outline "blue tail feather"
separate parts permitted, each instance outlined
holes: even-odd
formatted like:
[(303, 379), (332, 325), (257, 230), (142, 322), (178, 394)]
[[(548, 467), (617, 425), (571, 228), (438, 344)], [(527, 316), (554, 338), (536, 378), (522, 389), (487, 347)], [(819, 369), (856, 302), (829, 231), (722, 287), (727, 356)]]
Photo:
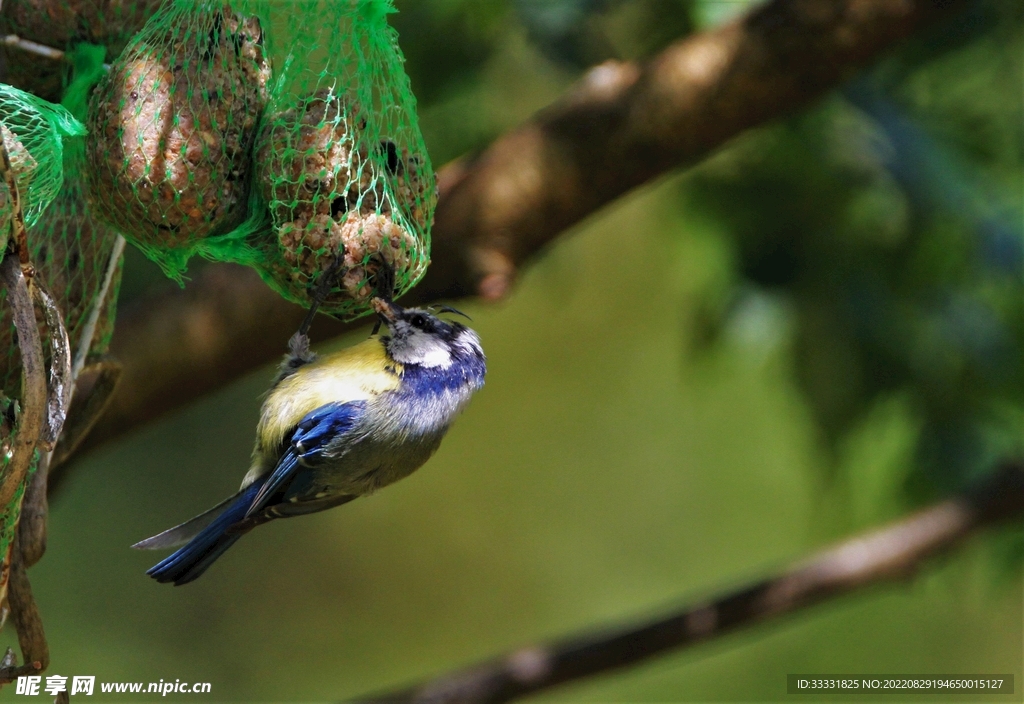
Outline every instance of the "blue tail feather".
[(240, 538), (243, 533), (227, 531), (235, 524), (244, 519), (249, 508), (264, 482), (258, 481), (248, 487), (212, 522), (181, 548), (148, 570), (147, 574), (162, 583), (172, 582), (177, 586), (193, 581), (204, 573), (207, 568)]

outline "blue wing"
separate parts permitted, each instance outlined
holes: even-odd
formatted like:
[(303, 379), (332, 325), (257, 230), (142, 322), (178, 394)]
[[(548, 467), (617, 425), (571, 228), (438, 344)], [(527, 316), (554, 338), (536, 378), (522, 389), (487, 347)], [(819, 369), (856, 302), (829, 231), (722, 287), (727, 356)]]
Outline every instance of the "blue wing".
[[(222, 512), (200, 531), (184, 546), (148, 570), (147, 574), (162, 583), (172, 582), (179, 586), (194, 580), (203, 574), (209, 566), (234, 544), (241, 536), (243, 532), (230, 532), (231, 527), (244, 518), (245, 510), (259, 486), (258, 482), (243, 490), (230, 499)], [(140, 547), (148, 547), (146, 540)], [(215, 513), (220, 505), (211, 511)]]
[(289, 440), (288, 445), (280, 457), (276, 466), (255, 497), (246, 514), (247, 518), (258, 514), (269, 505), (272, 499), (289, 485), (302, 468), (315, 467), (322, 461), (324, 452), (330, 443), (351, 430), (365, 410), (365, 401), (326, 404), (309, 413), (298, 423)]
[(211, 510), (183, 524), (137, 544), (141, 548), (168, 547), (190, 538), (189, 542), (146, 572), (160, 582), (173, 582), (177, 585), (185, 584), (197, 578), (247, 531), (270, 518), (296, 515), (312, 510), (320, 510), (344, 503), (354, 498), (350, 496), (325, 497), (299, 506), (285, 505), (286, 509), (269, 516), (263, 513), (294, 480), (301, 469), (315, 466), (321, 461), (325, 450), (331, 442), (351, 430), (365, 409), (365, 402), (328, 404), (313, 411), (303, 418), (292, 433), (288, 444), (273, 472), (260, 478)]

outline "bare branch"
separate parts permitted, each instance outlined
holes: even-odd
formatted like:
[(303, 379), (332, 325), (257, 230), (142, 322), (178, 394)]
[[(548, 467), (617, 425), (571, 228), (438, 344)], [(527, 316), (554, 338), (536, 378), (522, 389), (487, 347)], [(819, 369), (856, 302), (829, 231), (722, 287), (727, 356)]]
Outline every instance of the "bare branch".
[(795, 565), (776, 576), (717, 599), (685, 609), (653, 622), (517, 650), (509, 655), (393, 693), (370, 697), (369, 701), (444, 704), (497, 704), (560, 685), (638, 664), (659, 655), (693, 645), (848, 594), (860, 587), (913, 576), (927, 558), (948, 550), (981, 527), (1024, 514), (1024, 462), (1008, 463), (973, 489), (885, 527), (848, 540)]
[(0, 669), (0, 684), (11, 682), (19, 676), (39, 673), (49, 666), (49, 652), (40, 615), (34, 599), (19, 545), (20, 541), (16, 539), (13, 544), (8, 589), (8, 598), (10, 605), (10, 617), (15, 627), (25, 665), (18, 667)]
[(11, 619), (17, 632), (24, 663), (31, 664), (36, 670), (45, 670), (49, 664), (49, 653), (41, 618), (33, 596), (22, 555), (16, 541), (12, 563), (8, 596), (11, 610)]
[[(413, 303), (475, 295), (492, 301), (506, 294), (520, 266), (568, 228), (630, 190), (680, 166), (692, 164), (743, 131), (799, 109), (931, 21), (967, 6), (970, 0), (773, 0), (729, 25), (676, 42), (648, 63), (608, 63), (594, 68), (561, 99), (475, 157), (453, 162), (439, 172), (440, 197), (433, 230), (432, 264), (426, 277), (404, 301)], [(123, 312), (111, 350), (125, 364), (124, 377), (108, 411), (82, 448), (92, 447), (193, 400), (278, 357), (304, 311), (273, 294), (250, 270), (220, 265), (206, 270), (184, 291), (140, 301)], [(345, 328), (325, 321), (312, 338), (324, 340)]]
[(0, 667), (0, 685), (14, 682), (18, 677), (36, 674), (42, 671), (42, 662), (33, 662), (22, 666)]
[(126, 244), (124, 237), (118, 233), (115, 239), (106, 267), (101, 287), (94, 299), (94, 303), (87, 320), (81, 331), (80, 338), (77, 342), (78, 347), (71, 371), (72, 383), (76, 382), (84, 367), (93, 345), (95, 334), (99, 319), (108, 302), (108, 295), (119, 268)]
[(462, 295), (471, 291), (491, 300), (505, 294), (517, 267), (555, 236), (628, 191), (682, 165), (693, 164), (741, 132), (797, 110), (841, 82), (939, 14), (967, 6), (966, 2), (938, 0), (773, 0), (732, 23), (673, 44), (645, 65), (609, 62), (592, 69), (562, 100), (539, 113), (532, 120), (496, 141), (486, 152), (447, 175), (450, 183), (436, 216), (436, 229), (444, 234), (436, 251), (434, 296)]
[(35, 473), (31, 477), (23, 498), (20, 515), (18, 522), (17, 537), (25, 569), (34, 565), (43, 557), (47, 546), (48, 490), (48, 454), (43, 453), (39, 459)]
[[(11, 457), (0, 480), (0, 507), (10, 507), (19, 489), (24, 483), (41, 440), (56, 420), (48, 411), (54, 410), (48, 402), (44, 360), (38, 324), (27, 277), (32, 275), (20, 196), (5, 140), (0, 139), (0, 169), (10, 194), (12, 209), (12, 242), (5, 252), (0, 267), (0, 282), (3, 286), (16, 330), (22, 369), (21, 407), (11, 443)], [(0, 593), (6, 596), (26, 665), (2, 669), (0, 682), (6, 682), (20, 675), (39, 671), (48, 665), (49, 655), (41, 621), (31, 591), (21, 547), (20, 525), (11, 539), (0, 577)], [(69, 365), (66, 334), (58, 315), (50, 337), (54, 339), (55, 365), (61, 366), (59, 345), (64, 344), (65, 362)], [(45, 483), (33, 493), (31, 484), (26, 490), (32, 497), (37, 509), (40, 499), (45, 506)], [(36, 292), (43, 302), (49, 320), (54, 314), (47, 305), (50, 297), (38, 287)], [(43, 539), (45, 543), (45, 517), (43, 523)]]
[(43, 286), (41, 281), (35, 280), (32, 289), (42, 308), (44, 313), (51, 350), (49, 398), (48, 397), (46, 423), (40, 439), (40, 449), (48, 453), (52, 450), (60, 435), (66, 418), (73, 388), (70, 344), (63, 319), (63, 315), (56, 303)]
[[(68, 383), (70, 374), (70, 355), (67, 337), (60, 314), (49, 295), (38, 285), (32, 287), (43, 306), (53, 347), (53, 371), (57, 385), (53, 399), (48, 398), (42, 345), (29, 283), (33, 270), (29, 255), (20, 196), (5, 141), (0, 138), (0, 167), (11, 197), (13, 246), (6, 251), (0, 264), (0, 282), (3, 286), (16, 331), (22, 370), (21, 407), (11, 445), (12, 454), (0, 482), (0, 507), (10, 507), (18, 490), (24, 483), (38, 447), (52, 445), (60, 431), (69, 398), (61, 385)], [(5, 557), (0, 588), (9, 603), (11, 619), (16, 629), (25, 664), (20, 667), (7, 667), (0, 671), (0, 683), (11, 681), (18, 676), (40, 671), (49, 665), (49, 654), (41, 620), (32, 594), (21, 547), (23, 526), (18, 524)], [(45, 545), (45, 460), (25, 492), (30, 496), (30, 513), (34, 518), (25, 524), (32, 533), (24, 540), (37, 559)], [(43, 513), (42, 520), (36, 520), (41, 505)]]
[[(99, 359), (89, 360), (99, 319), (108, 304), (108, 297), (121, 262), (126, 244), (124, 237), (117, 234), (106, 268), (103, 281), (87, 320), (80, 333), (76, 355), (70, 368), (71, 390), (71, 400), (66, 416), (67, 423), (46, 463), (50, 467), (58, 467), (74, 452), (96, 424), (108, 405), (124, 368), (118, 361), (109, 355)], [(57, 473), (54, 485), (58, 485), (62, 475)]]
[(65, 57), (65, 52), (55, 48), (22, 38), (16, 35), (13, 34), (0, 37), (0, 43), (10, 47), (14, 47), (26, 52), (55, 61), (62, 61)]
[(47, 395), (44, 358), (32, 299), (17, 255), (10, 251), (0, 264), (0, 281), (6, 292), (17, 334), (23, 375), (22, 384), (21, 410), (13, 443), (13, 455), (0, 481), (0, 507), (9, 505), (18, 487), (23, 483), (31, 465), (33, 455), (46, 421)]

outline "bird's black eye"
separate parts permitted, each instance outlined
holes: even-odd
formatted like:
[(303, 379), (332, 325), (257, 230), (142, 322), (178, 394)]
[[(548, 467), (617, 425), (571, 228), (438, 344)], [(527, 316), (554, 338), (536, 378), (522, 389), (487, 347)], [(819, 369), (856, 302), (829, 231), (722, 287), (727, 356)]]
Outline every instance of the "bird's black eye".
[(427, 320), (425, 316), (417, 313), (412, 315), (409, 320), (410, 324), (415, 327), (423, 329), (426, 326)]

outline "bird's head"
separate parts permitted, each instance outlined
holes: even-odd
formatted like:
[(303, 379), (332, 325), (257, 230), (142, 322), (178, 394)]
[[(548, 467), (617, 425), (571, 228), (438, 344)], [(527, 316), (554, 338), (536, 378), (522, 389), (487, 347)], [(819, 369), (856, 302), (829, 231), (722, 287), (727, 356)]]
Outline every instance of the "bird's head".
[[(480, 359), (484, 357), (479, 339), (475, 332), (458, 322), (441, 319), (430, 310), (419, 308), (405, 308), (378, 296), (371, 301), (380, 321), (388, 328), (389, 335), (382, 338), (388, 353), (395, 361), (405, 365), (417, 365), (430, 368), (447, 368), (459, 360), (471, 358)], [(453, 308), (442, 306), (434, 308), (440, 312), (448, 312), (468, 317)]]

